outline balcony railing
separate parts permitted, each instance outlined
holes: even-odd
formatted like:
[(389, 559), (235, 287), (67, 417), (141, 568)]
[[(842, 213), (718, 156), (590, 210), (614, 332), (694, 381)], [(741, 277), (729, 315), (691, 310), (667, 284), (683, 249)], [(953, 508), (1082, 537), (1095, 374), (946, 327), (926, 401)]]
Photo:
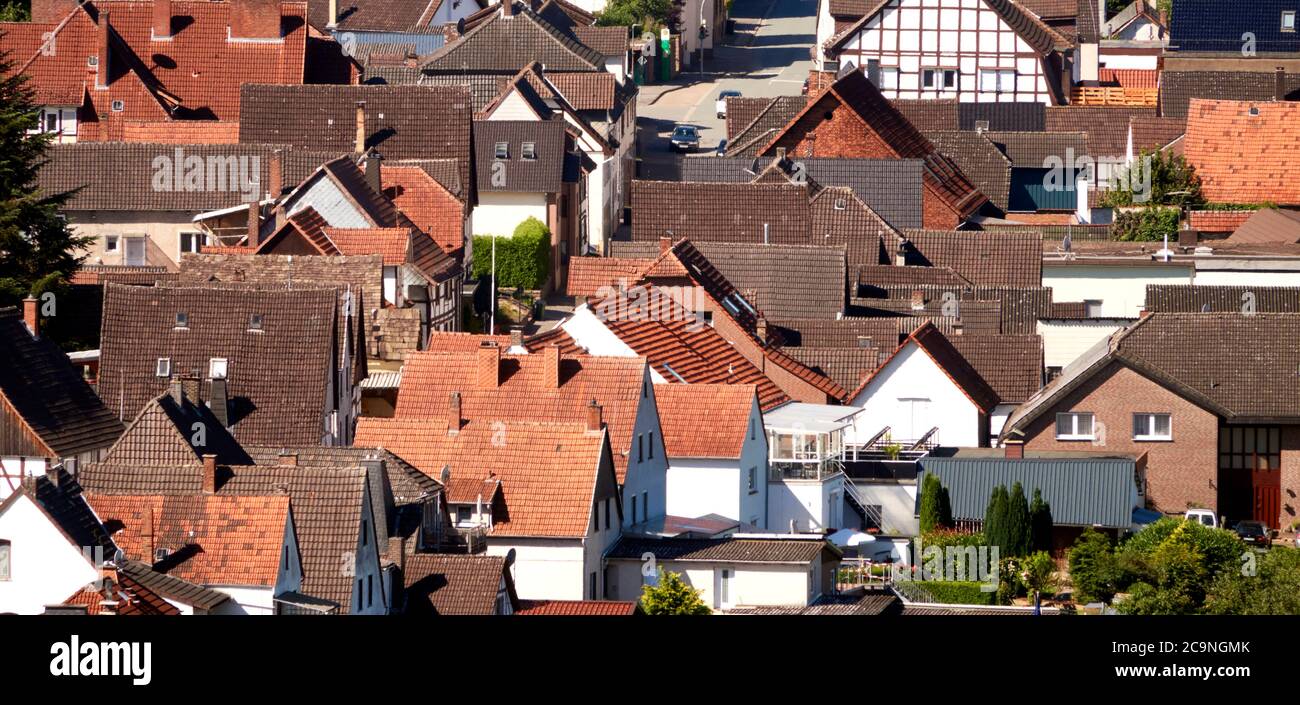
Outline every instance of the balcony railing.
[(467, 553), (471, 554), (480, 553), (486, 550), (486, 541), (487, 531), (483, 526), (461, 527), (447, 526), (442, 529), (442, 534), (438, 541), (437, 551), (449, 553)]
[(823, 459), (819, 461), (786, 461), (778, 460), (769, 462), (770, 480), (822, 480), (844, 471), (843, 463), (836, 457), (835, 459)]

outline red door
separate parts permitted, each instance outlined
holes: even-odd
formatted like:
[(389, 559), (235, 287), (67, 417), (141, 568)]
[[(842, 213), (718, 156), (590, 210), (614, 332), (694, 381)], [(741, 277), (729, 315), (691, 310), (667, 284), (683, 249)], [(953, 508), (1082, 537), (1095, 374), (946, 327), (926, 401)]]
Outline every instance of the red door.
[(1264, 523), (1271, 528), (1278, 530), (1281, 505), (1280, 498), (1281, 493), (1280, 484), (1280, 469), (1270, 469), (1267, 458), (1259, 457), (1256, 461), (1256, 466), (1251, 472), (1251, 486), (1253, 501), (1253, 519)]

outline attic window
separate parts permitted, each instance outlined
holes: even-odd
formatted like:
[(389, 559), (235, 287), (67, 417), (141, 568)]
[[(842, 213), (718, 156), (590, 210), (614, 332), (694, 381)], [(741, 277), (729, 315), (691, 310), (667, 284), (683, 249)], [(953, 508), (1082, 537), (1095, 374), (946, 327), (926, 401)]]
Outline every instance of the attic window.
[(1255, 106), (1250, 107), (1248, 112), (1250, 116), (1257, 116), (1260, 114), (1259, 107)]
[(857, 340), (857, 344), (858, 348), (872, 348), (872, 338), (867, 336), (858, 336)]
[(122, 112), (124, 109), (124, 101), (120, 100), (114, 100), (111, 104), (111, 110), (114, 112)]
[(214, 379), (225, 379), (227, 375), (228, 362), (226, 358), (211, 358), (209, 365), (209, 378)]
[(184, 312), (178, 312), (175, 316), (175, 328), (188, 328), (188, 314)]
[(158, 358), (156, 361), (156, 367), (155, 376), (163, 378), (169, 378), (171, 371), (170, 358)]
[(1296, 32), (1296, 11), (1284, 11), (1281, 15), (1281, 32)]
[(87, 67), (94, 67), (98, 65), (98, 57), (94, 55), (87, 56)]
[(846, 199), (840, 198), (835, 200), (834, 205), (834, 210), (845, 210), (847, 206)]
[(524, 160), (537, 160), (536, 147), (535, 142), (522, 142), (521, 155)]
[(251, 331), (261, 331), (263, 328), (263, 318), (262, 314), (251, 314), (249, 320), (248, 329)]
[(509, 148), (507, 142), (496, 142), (494, 147), (496, 160), (509, 160)]

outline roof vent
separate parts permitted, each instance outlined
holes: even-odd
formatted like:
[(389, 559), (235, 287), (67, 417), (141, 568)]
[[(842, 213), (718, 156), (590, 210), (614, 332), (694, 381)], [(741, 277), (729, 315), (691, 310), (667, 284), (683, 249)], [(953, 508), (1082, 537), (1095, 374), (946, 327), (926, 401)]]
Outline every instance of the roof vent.
[(1248, 112), (1250, 116), (1259, 116), (1260, 114), (1259, 108), (1256, 106), (1251, 106)]

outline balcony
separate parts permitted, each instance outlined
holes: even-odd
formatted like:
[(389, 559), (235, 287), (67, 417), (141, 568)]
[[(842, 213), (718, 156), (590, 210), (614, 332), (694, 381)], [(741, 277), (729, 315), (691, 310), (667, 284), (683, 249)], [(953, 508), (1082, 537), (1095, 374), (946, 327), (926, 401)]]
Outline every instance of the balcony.
[(473, 554), (485, 552), (487, 546), (486, 542), (487, 530), (484, 526), (475, 525), (466, 527), (447, 526), (443, 528), (442, 535), (437, 539), (435, 551), (442, 553), (450, 553)]

